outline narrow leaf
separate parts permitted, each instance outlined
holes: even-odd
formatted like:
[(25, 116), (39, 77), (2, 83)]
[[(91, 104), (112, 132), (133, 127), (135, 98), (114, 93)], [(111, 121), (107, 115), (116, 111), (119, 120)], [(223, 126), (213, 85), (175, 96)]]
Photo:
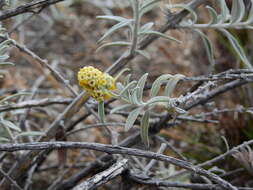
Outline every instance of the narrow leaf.
[(159, 0), (146, 0), (141, 7), (139, 11), (141, 13), (139, 13), (141, 16), (148, 12), (158, 5)]
[(141, 102), (139, 101), (137, 93), (138, 93), (139, 89), (138, 85), (137, 87), (132, 90), (130, 95), (129, 98), (130, 102), (135, 105), (141, 105)]
[(140, 34), (145, 35), (156, 35), (167, 40), (174, 41), (180, 43), (182, 42), (180, 41), (175, 38), (162, 33), (157, 31), (149, 30), (147, 31), (140, 32)]
[(177, 74), (172, 77), (171, 78), (166, 85), (165, 90), (165, 96), (171, 97), (172, 93), (180, 79), (184, 78), (186, 76), (179, 74)]
[(1, 123), (5, 126), (9, 128), (18, 132), (22, 132), (20, 128), (10, 121), (6, 120), (1, 120)]
[(117, 30), (123, 27), (128, 26), (131, 22), (133, 20), (125, 20), (127, 21), (122, 21), (117, 24), (116, 24), (109, 29), (99, 40), (98, 43), (102, 41), (111, 34)]
[(136, 50), (136, 52), (144, 57), (148, 60), (152, 59), (151, 58), (150, 56), (146, 51), (142, 50)]
[(197, 15), (194, 10), (189, 7), (188, 5), (184, 4), (170, 4), (165, 6), (169, 9), (177, 8), (181, 8), (186, 10), (189, 11), (189, 14), (190, 12), (193, 18), (193, 21), (191, 22), (196, 23), (197, 21)]
[(126, 86), (125, 87), (120, 93), (119, 96), (120, 96), (126, 92), (127, 92), (127, 90), (131, 89), (136, 86), (137, 81), (136, 83), (136, 81), (133, 81), (131, 82)]
[(14, 63), (8, 62), (2, 62), (1, 61), (0, 66), (14, 66)]
[(205, 48), (208, 58), (209, 61), (212, 66), (214, 66), (215, 61), (214, 60), (214, 53), (212, 44), (206, 35), (201, 31), (197, 29), (193, 30), (198, 33), (200, 36), (204, 44)]
[(228, 8), (225, 0), (220, 0), (218, 1), (220, 5), (221, 13), (219, 16), (218, 21), (219, 19), (219, 23), (223, 23), (227, 21), (230, 17), (230, 12)]
[(146, 105), (154, 104), (155, 103), (159, 103), (157, 102), (161, 103), (164, 102), (169, 103), (171, 100), (171, 98), (166, 96), (157, 96), (150, 99), (150, 100), (146, 102)]
[(131, 44), (131, 43), (123, 41), (115, 41), (117, 42), (112, 42), (106, 43), (100, 46), (96, 51), (97, 52), (106, 47), (119, 46), (130, 46)]
[(211, 18), (210, 22), (208, 23), (209, 25), (216, 24), (218, 21), (218, 15), (216, 11), (211, 7), (210, 6), (206, 6), (206, 7), (208, 10), (209, 14)]
[(231, 15), (231, 23), (235, 23), (240, 22), (243, 18), (245, 14), (245, 8), (244, 1), (242, 0), (233, 0)]
[(136, 120), (142, 109), (142, 107), (139, 107), (130, 112), (126, 121), (125, 127), (125, 131), (127, 131), (131, 129), (133, 127), (134, 123)]
[(7, 97), (2, 99), (1, 101), (0, 99), (0, 104), (1, 104), (13, 98), (20, 96), (27, 95), (31, 95), (31, 93), (25, 92), (21, 92), (17, 93), (13, 95), (7, 96)]
[(163, 75), (162, 75), (156, 79), (152, 85), (150, 92), (150, 97), (153, 97), (157, 95), (160, 89), (162, 82), (172, 77), (173, 76), (169, 74), (165, 74)]
[(140, 102), (142, 102), (143, 94), (143, 92), (145, 85), (148, 75), (148, 73), (145, 73), (140, 79), (137, 84), (137, 85), (139, 88), (137, 92), (137, 97)]
[(130, 82), (131, 74), (129, 74), (125, 77), (124, 81), (123, 85), (124, 83), (124, 86), (127, 86)]
[(154, 23), (153, 22), (149, 22), (141, 26), (140, 31), (141, 32), (149, 30), (153, 27)]
[(247, 21), (245, 22), (248, 24), (252, 24), (253, 20), (253, 5), (252, 7), (253, 3), (253, 0), (249, 0), (251, 1), (251, 7), (249, 12)]
[(235, 51), (243, 62), (244, 63), (244, 67), (248, 69), (253, 69), (252, 65), (251, 65), (246, 56), (243, 49), (235, 37), (228, 32), (227, 30), (220, 28), (219, 30), (225, 35), (231, 44)]
[(110, 111), (110, 114), (112, 114), (121, 110), (127, 109), (133, 106), (134, 105), (128, 104), (123, 104), (125, 105), (121, 105), (114, 108)]
[(103, 15), (104, 16), (98, 16), (95, 18), (99, 19), (114, 20), (114, 21), (123, 22), (128, 20), (130, 20), (119, 16), (104, 15)]
[(23, 132), (17, 135), (16, 138), (22, 136), (42, 136), (46, 134), (44, 132), (36, 131), (30, 131), (28, 132)]
[(4, 137), (0, 137), (0, 142), (9, 142), (11, 140), (9, 139)]
[(141, 122), (140, 131), (140, 135), (143, 142), (148, 148), (149, 146), (149, 118), (150, 116), (149, 111), (146, 111), (143, 116)]

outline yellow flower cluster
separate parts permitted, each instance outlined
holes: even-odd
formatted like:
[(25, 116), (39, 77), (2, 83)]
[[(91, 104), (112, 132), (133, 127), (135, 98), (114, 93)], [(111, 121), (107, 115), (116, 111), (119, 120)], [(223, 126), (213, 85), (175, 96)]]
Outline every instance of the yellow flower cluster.
[(114, 90), (116, 88), (115, 85), (115, 80), (113, 77), (106, 73), (104, 73), (97, 69), (91, 66), (87, 66), (82, 68), (81, 68), (78, 73), (78, 81), (80, 86), (85, 89), (90, 96), (99, 101), (108, 100), (111, 96), (109, 92), (110, 90)]

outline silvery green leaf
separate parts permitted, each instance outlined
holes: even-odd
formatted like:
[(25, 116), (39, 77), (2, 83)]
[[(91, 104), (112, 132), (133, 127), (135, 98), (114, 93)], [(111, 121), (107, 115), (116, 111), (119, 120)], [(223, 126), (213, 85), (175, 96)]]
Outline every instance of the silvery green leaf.
[(27, 131), (29, 132), (25, 132), (19, 133), (16, 137), (16, 138), (22, 136), (42, 136), (46, 134), (44, 132), (36, 131)]
[(14, 64), (10, 62), (0, 62), (0, 66), (14, 66)]
[(149, 119), (150, 115), (148, 109), (144, 114), (141, 121), (140, 131), (140, 135), (143, 142), (148, 148), (149, 146)]
[(128, 104), (123, 104), (125, 105), (121, 105), (114, 108), (110, 111), (110, 114), (112, 114), (121, 110), (128, 109), (126, 108), (130, 108), (134, 105)]
[(112, 20), (116, 21), (121, 22), (129, 20), (129, 19), (124, 18), (119, 16), (103, 15), (104, 16), (98, 16), (95, 18), (100, 19)]
[(155, 7), (156, 7), (159, 1), (160, 0), (146, 0), (142, 5), (139, 11), (140, 16), (141, 16), (153, 9)]
[(153, 27), (154, 23), (153, 22), (149, 22), (141, 26), (140, 31), (140, 32), (149, 30)]
[(166, 96), (171, 97), (172, 93), (176, 86), (179, 80), (185, 77), (186, 76), (179, 74), (175, 74), (177, 75), (172, 76), (168, 82), (167, 83), (165, 87), (164, 94)]
[(230, 17), (230, 12), (228, 8), (225, 0), (220, 0), (218, 1), (220, 5), (221, 13), (219, 16), (218, 21), (219, 19), (219, 23), (223, 23), (227, 21)]
[(0, 104), (2, 104), (7, 101), (13, 98), (20, 96), (27, 95), (31, 95), (31, 93), (25, 92), (21, 92), (17, 93), (13, 95), (7, 96), (7, 97), (2, 99), (0, 102)]
[(132, 10), (136, 10), (134, 8), (136, 0), (130, 0), (130, 4), (132, 8)]
[(253, 69), (252, 65), (251, 65), (246, 56), (243, 49), (240, 44), (235, 37), (230, 34), (227, 30), (220, 28), (219, 30), (225, 35), (230, 42), (235, 51), (243, 62), (244, 63), (244, 67), (248, 69)]
[(2, 55), (0, 57), (0, 62), (2, 62), (9, 58), (10, 57), (6, 54)]
[(209, 25), (216, 24), (218, 21), (218, 17), (217, 13), (212, 7), (208, 6), (205, 7), (208, 9), (209, 14), (211, 18), (210, 22), (208, 23)]
[(239, 22), (243, 19), (245, 12), (245, 8), (244, 1), (242, 0), (233, 0), (231, 15), (231, 23), (235, 23)]
[(172, 77), (173, 76), (169, 74), (165, 74), (163, 75), (162, 75), (156, 79), (152, 85), (150, 92), (150, 97), (153, 97), (157, 95), (160, 89), (162, 82)]
[(136, 52), (144, 57), (149, 60), (151, 59), (150, 55), (148, 54), (149, 53), (143, 50), (136, 50)]
[(116, 24), (109, 29), (99, 40), (98, 43), (102, 41), (111, 34), (117, 30), (121, 28), (129, 25), (132, 21), (133, 20), (125, 20), (127, 21), (122, 21), (117, 24)]
[(104, 105), (104, 101), (99, 101), (98, 104), (98, 115), (100, 119), (101, 123), (105, 123), (105, 118)]
[(143, 92), (145, 85), (148, 75), (148, 73), (145, 73), (140, 79), (137, 84), (137, 85), (139, 88), (137, 92), (137, 97), (140, 102), (142, 102), (143, 94)]
[(197, 17), (198, 19), (197, 15), (194, 10), (189, 7), (188, 5), (184, 4), (168, 4), (167, 3), (166, 8), (170, 9), (177, 8), (187, 9), (185, 10), (189, 11), (189, 14), (190, 12), (193, 18), (192, 22), (195, 23), (197, 22)]
[(0, 137), (0, 142), (10, 142), (10, 139), (4, 137)]
[(131, 43), (123, 41), (115, 41), (117, 42), (112, 42), (106, 43), (102, 45), (96, 50), (97, 52), (102, 49), (106, 47), (119, 46), (130, 46), (131, 44)]
[[(248, 24), (252, 24), (253, 20), (253, 6), (251, 6), (248, 16), (248, 18), (246, 22)], [(253, 0), (249, 0), (251, 1), (251, 5), (253, 5)]]
[(136, 86), (137, 82), (136, 81), (132, 81), (126, 86), (125, 87), (120, 93), (120, 96), (126, 92), (127, 90), (131, 89)]
[(146, 102), (146, 105), (148, 105), (156, 103), (160, 103), (164, 102), (169, 103), (171, 100), (171, 98), (166, 96), (157, 96), (152, 98)]
[(137, 93), (138, 93), (139, 89), (138, 85), (137, 87), (133, 89), (129, 97), (130, 102), (135, 105), (141, 105), (141, 102), (139, 101)]
[(117, 75), (114, 77), (115, 81), (117, 81), (119, 77), (123, 75), (125, 72), (130, 71), (130, 69), (128, 68), (122, 68), (124, 69), (120, 70), (119, 74), (118, 72)]
[(134, 124), (134, 123), (136, 120), (142, 109), (142, 107), (139, 107), (130, 112), (126, 121), (125, 127), (125, 131), (127, 131), (131, 129)]
[(175, 111), (180, 114), (184, 114), (188, 112), (187, 111), (183, 109), (178, 107), (174, 107)]
[(121, 82), (117, 82), (116, 84), (116, 88), (120, 93), (124, 88), (124, 87)]
[(1, 122), (4, 126), (9, 128), (18, 132), (22, 132), (20, 128), (10, 121), (6, 120), (1, 120)]
[(143, 31), (138, 34), (143, 35), (156, 35), (167, 40), (174, 41), (180, 43), (182, 42), (173, 37), (167, 35), (160, 32), (151, 30), (146, 30), (148, 31)]
[(131, 74), (129, 74), (125, 77), (124, 82), (124, 86), (127, 86), (129, 84), (131, 76)]
[(8, 48), (12, 41), (13, 40), (5, 40), (4, 42), (0, 43), (0, 54), (5, 54), (6, 52), (6, 48)]
[(205, 48), (208, 58), (208, 59), (212, 66), (214, 66), (214, 53), (212, 44), (206, 35), (201, 31), (197, 29), (193, 30), (198, 33), (200, 36), (204, 44)]

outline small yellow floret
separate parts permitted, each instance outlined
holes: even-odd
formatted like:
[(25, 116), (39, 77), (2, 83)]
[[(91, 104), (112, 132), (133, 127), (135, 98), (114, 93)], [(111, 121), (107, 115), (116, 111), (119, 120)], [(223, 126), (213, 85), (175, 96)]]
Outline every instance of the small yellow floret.
[(90, 96), (99, 101), (101, 101), (109, 99), (111, 96), (109, 92), (110, 90), (114, 90), (116, 89), (115, 84), (115, 80), (113, 77), (106, 73), (104, 73), (97, 69), (91, 66), (87, 66), (80, 69), (77, 76), (79, 84), (83, 89), (85, 89)]

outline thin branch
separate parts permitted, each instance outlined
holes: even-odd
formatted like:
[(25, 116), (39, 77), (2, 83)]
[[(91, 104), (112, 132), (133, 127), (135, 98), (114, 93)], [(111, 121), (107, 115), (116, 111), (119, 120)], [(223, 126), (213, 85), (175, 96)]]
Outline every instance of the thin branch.
[(163, 161), (172, 164), (190, 171), (197, 174), (202, 175), (206, 177), (215, 182), (225, 189), (232, 190), (237, 190), (237, 188), (232, 185), (218, 176), (203, 169), (193, 165), (191, 163), (184, 161), (168, 156), (156, 153), (136, 149), (128, 148), (117, 146), (108, 145), (96, 143), (71, 142), (70, 142), (40, 142), (36, 143), (31, 143), (9, 144), (4, 144), (0, 145), (0, 151), (7, 151), (30, 150), (46, 150), (51, 149), (72, 148), (77, 148), (93, 150), (104, 152), (111, 154), (119, 154), (137, 156)]
[(25, 46), (12, 39), (8, 38), (10, 37), (5, 37), (1, 36), (2, 39), (5, 40), (10, 40), (12, 44), (20, 50), (20, 51), (25, 53), (30, 56), (35, 60), (43, 67), (47, 68), (55, 77), (57, 79), (63, 83), (73, 95), (77, 96), (78, 95), (77, 93), (72, 87), (69, 83), (69, 81), (64, 78), (56, 69), (52, 68), (50, 64), (48, 64), (48, 61), (41, 58), (33, 52), (30, 50)]
[[(144, 179), (141, 177), (132, 173), (129, 173), (127, 176), (128, 178), (137, 183), (146, 185), (150, 186), (163, 187), (169, 187), (184, 188), (198, 190), (222, 190), (221, 188), (216, 185), (210, 184), (196, 184), (198, 183), (190, 184), (174, 182), (171, 182), (167, 180), (151, 179)], [(253, 190), (253, 188), (241, 187), (237, 187), (238, 190)]]
[(196, 105), (204, 104), (209, 101), (213, 98), (218, 95), (226, 92), (230, 90), (238, 87), (248, 83), (247, 81), (243, 80), (236, 80), (231, 82), (230, 82), (223, 85), (211, 91), (208, 92), (210, 93), (205, 93), (205, 95), (204, 95), (196, 101), (189, 103), (183, 108), (186, 110), (188, 110), (192, 108), (198, 106)]
[(154, 137), (156, 138), (163, 143), (167, 143), (166, 144), (170, 150), (171, 149), (177, 156), (179, 156), (180, 159), (187, 161), (187, 159), (173, 146), (167, 141), (162, 137), (161, 137), (157, 135)]
[[(209, 166), (216, 162), (223, 160), (228, 156), (230, 156), (235, 153), (239, 150), (246, 147), (247, 146), (253, 144), (253, 140), (248, 140), (250, 141), (247, 141), (237, 146), (222, 154), (212, 159), (197, 165), (197, 166), (201, 167), (205, 166)], [(169, 178), (173, 178), (183, 174), (187, 173), (187, 171), (181, 171), (177, 173), (169, 177)]]
[[(38, 13), (42, 11), (42, 9), (51, 5), (54, 4), (64, 1), (66, 0), (38, 0), (40, 1), (32, 2), (25, 4), (13, 9), (4, 11), (0, 16), (0, 21), (2, 21), (9, 18), (25, 13)], [(37, 12), (36, 10), (37, 8)]]
[[(150, 161), (145, 168), (144, 172), (142, 173), (145, 175), (147, 175), (149, 171), (154, 165), (157, 161), (158, 160), (154, 160), (154, 159)], [(162, 154), (166, 149), (167, 148), (167, 144), (166, 143), (162, 143), (158, 151), (157, 152), (158, 154)]]
[(84, 127), (74, 130), (71, 131), (66, 134), (66, 136), (68, 136), (79, 132), (93, 128), (99, 127), (110, 126), (115, 126), (113, 127), (121, 126), (125, 126), (125, 123), (99, 123), (95, 124), (85, 125)]
[(45, 99), (33, 100), (29, 100), (20, 102), (15, 104), (11, 104), (2, 106), (0, 106), (0, 112), (4, 112), (19, 109), (29, 108), (38, 107), (43, 107), (56, 104), (69, 104), (74, 99), (68, 98), (43, 98)]
[(6, 173), (1, 169), (0, 170), (0, 174), (3, 175), (6, 179), (10, 181), (12, 185), (13, 184), (18, 190), (24, 190), (15, 182), (17, 181), (15, 181)]
[(133, 5), (134, 21), (134, 25), (132, 37), (132, 43), (131, 47), (130, 52), (131, 55), (135, 55), (138, 43), (138, 34), (140, 22), (139, 8), (139, 4), (140, 4), (138, 0), (134, 0), (132, 7)]

